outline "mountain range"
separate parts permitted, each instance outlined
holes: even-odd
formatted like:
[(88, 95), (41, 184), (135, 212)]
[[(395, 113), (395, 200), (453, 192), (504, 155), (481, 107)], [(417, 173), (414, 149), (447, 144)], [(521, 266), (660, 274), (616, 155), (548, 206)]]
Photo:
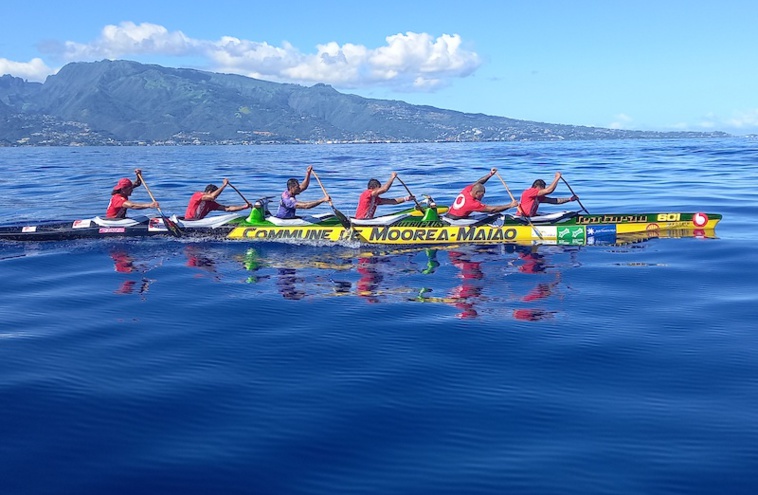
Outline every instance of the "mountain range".
[(270, 82), (242, 76), (124, 61), (106, 61), (70, 63), (40, 84), (8, 75), (0, 76), (0, 146), (59, 145), (137, 145), (301, 143), (339, 142), (402, 142), (539, 141), (605, 139), (723, 137), (729, 135), (719, 132), (666, 132), (636, 131), (534, 122), (481, 114), (466, 113), (392, 100), (373, 99), (342, 93), (323, 83), (310, 86)]

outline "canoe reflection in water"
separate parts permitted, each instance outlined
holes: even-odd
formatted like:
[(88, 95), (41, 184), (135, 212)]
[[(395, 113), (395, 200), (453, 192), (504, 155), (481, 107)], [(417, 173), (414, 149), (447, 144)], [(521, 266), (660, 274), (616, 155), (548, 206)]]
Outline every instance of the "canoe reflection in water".
[[(114, 263), (114, 270), (119, 273), (123, 274), (142, 273), (146, 271), (145, 267), (136, 265), (132, 257), (122, 248), (115, 248), (110, 251), (110, 256)], [(135, 280), (130, 278), (123, 281), (119, 287), (113, 292), (124, 295), (136, 293), (142, 296), (148, 291), (151, 280), (145, 277), (141, 277), (141, 280)], [(136, 286), (139, 281), (139, 287)]]
[(246, 283), (245, 297), (277, 295), (290, 301), (334, 297), (352, 297), (370, 304), (440, 303), (455, 309), (455, 317), (466, 319), (484, 317), (511, 317), (521, 320), (538, 320), (553, 317), (558, 309), (555, 296), (560, 293), (561, 281), (560, 266), (567, 266), (565, 259), (569, 248), (555, 247), (553, 251), (537, 252), (537, 248), (509, 246), (463, 246), (447, 249), (418, 248), (359, 251), (349, 248), (325, 248), (318, 246), (292, 246), (270, 245), (252, 248), (236, 244), (214, 243), (192, 243), (151, 246), (125, 244), (107, 250), (119, 279), (118, 294), (138, 294), (145, 297), (153, 281), (146, 275), (156, 267), (189, 269), (193, 279), (208, 280), (222, 284)]
[[(353, 248), (279, 244), (268, 244), (254, 247), (221, 242), (217, 243), (168, 243), (157, 246), (129, 245), (109, 252), (116, 271), (126, 278), (117, 292), (146, 294), (151, 282), (144, 274), (165, 262), (192, 270), (192, 277), (227, 284), (248, 283), (243, 297), (273, 296), (295, 301), (332, 297), (354, 298), (372, 304), (438, 303), (454, 310), (451, 315), (461, 319), (494, 318), (498, 320), (538, 321), (555, 318), (560, 314), (563, 295), (568, 288), (564, 281), (568, 273), (578, 267), (583, 251), (605, 249), (598, 246), (463, 245), (446, 248), (377, 248), (357, 250)], [(620, 250), (616, 243), (610, 249), (621, 252), (645, 247), (644, 241), (636, 241)]]
[[(514, 289), (522, 285), (525, 279), (508, 278), (512, 275), (527, 274), (542, 274), (550, 267), (545, 256), (537, 252), (537, 248), (514, 246), (491, 246), (471, 247), (441, 251), (446, 253), (451, 266), (455, 268), (454, 279), (458, 281), (457, 285), (445, 291), (445, 297), (434, 296), (435, 292), (439, 292), (438, 287), (425, 287), (420, 290), (415, 300), (419, 302), (448, 304), (460, 311), (455, 316), (462, 319), (470, 319), (480, 317), (484, 313), (497, 316), (509, 315), (518, 320), (535, 321), (552, 317), (557, 312), (549, 309), (512, 307), (527, 303), (533, 303), (541, 299), (549, 299), (560, 282), (559, 274), (552, 283), (539, 283), (522, 296), (514, 295)], [(426, 254), (438, 264), (436, 250), (428, 250)], [(443, 285), (446, 280), (439, 280)]]
[[(449, 249), (423, 248), (376, 250), (357, 252), (350, 248), (325, 250), (321, 247), (270, 245), (248, 249), (241, 261), (248, 273), (248, 281), (256, 282), (254, 289), (262, 294), (270, 293), (272, 287), (283, 298), (294, 301), (326, 297), (356, 297), (370, 304), (393, 303), (441, 303), (456, 309), (456, 318), (467, 319), (489, 316), (506, 317), (534, 321), (553, 317), (557, 313), (555, 301), (561, 282), (559, 270), (551, 260), (554, 255), (561, 259), (567, 256), (570, 248), (554, 247), (557, 251), (543, 253), (532, 247), (510, 246), (461, 246)], [(266, 283), (269, 276), (276, 282)]]

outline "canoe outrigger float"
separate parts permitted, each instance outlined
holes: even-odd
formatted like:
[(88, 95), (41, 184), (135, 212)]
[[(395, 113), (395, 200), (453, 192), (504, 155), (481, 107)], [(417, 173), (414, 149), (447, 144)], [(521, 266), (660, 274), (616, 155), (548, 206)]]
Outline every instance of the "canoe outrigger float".
[[(411, 208), (367, 220), (349, 219), (349, 229), (344, 224), (344, 220), (331, 213), (284, 220), (270, 215), (267, 207), (268, 197), (257, 201), (249, 214), (229, 213), (189, 222), (173, 215), (170, 219), (187, 237), (208, 237), (247, 241), (264, 241), (324, 244), (337, 243), (349, 244), (418, 246), (472, 244), (546, 244), (579, 245), (615, 242), (629, 236), (644, 234), (648, 237), (684, 237), (691, 236), (714, 237), (716, 224), (723, 218), (721, 214), (666, 212), (654, 213), (584, 214), (574, 211), (565, 211), (527, 218), (505, 214), (480, 214), (461, 220), (454, 220), (446, 217), (447, 208), (431, 206)], [(71, 222), (23, 223), (0, 227), (0, 240), (38, 241), (117, 237), (170, 235), (162, 217), (144, 217), (110, 220), (95, 217)]]
[[(160, 235), (172, 235), (161, 216), (152, 218), (145, 216), (121, 219), (108, 219), (96, 217), (71, 221), (51, 221), (38, 223), (30, 222), (21, 222), (10, 225), (0, 226), (0, 240), (29, 241), (56, 241), (87, 238), (135, 237), (142, 237)], [(244, 221), (244, 214), (234, 213), (228, 213), (195, 221), (185, 221), (174, 216), (170, 219), (181, 231), (189, 236), (223, 236), (233, 228), (236, 222)]]

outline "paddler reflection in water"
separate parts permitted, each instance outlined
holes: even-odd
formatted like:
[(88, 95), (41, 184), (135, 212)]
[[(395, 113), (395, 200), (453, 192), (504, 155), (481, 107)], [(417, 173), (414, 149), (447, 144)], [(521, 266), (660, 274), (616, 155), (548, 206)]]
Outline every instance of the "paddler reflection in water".
[[(537, 247), (531, 247), (519, 248), (518, 254), (522, 263), (519, 267), (519, 272), (529, 274), (544, 275), (548, 267), (544, 255), (537, 252)], [(555, 280), (549, 283), (541, 282), (536, 285), (533, 289), (520, 299), (521, 302), (529, 303), (533, 303), (551, 296), (560, 282), (560, 272), (557, 271)], [(520, 320), (535, 321), (552, 318), (555, 312), (537, 308), (517, 308), (513, 310), (513, 318)]]
[(368, 303), (378, 303), (378, 288), (384, 277), (377, 269), (378, 257), (363, 255), (358, 260), (357, 271), (361, 276), (356, 285), (357, 293), (360, 297), (364, 298)]
[(306, 296), (305, 292), (297, 287), (297, 284), (303, 282), (303, 279), (297, 276), (297, 271), (293, 268), (279, 268), (277, 271), (278, 275), (277, 284), (278, 289), (283, 298), (290, 300), (299, 300)]
[(135, 169), (136, 178), (133, 183), (128, 177), (121, 178), (111, 192), (111, 198), (107, 207), (106, 216), (107, 219), (121, 219), (126, 218), (127, 209), (138, 209), (159, 208), (159, 203), (155, 201), (148, 203), (137, 203), (128, 200), (134, 189), (142, 184), (140, 177), (141, 169)]
[(312, 166), (308, 166), (306, 170), (306, 174), (302, 184), (296, 178), (290, 178), (287, 182), (287, 189), (282, 193), (278, 210), (275, 216), (279, 218), (286, 219), (297, 218), (297, 209), (310, 209), (331, 200), (329, 196), (325, 196), (318, 200), (307, 202), (298, 201), (296, 196), (306, 190), (310, 183), (310, 178), (313, 168)]
[(460, 285), (453, 288), (450, 294), (454, 306), (462, 311), (455, 316), (464, 319), (478, 317), (478, 313), (474, 306), (477, 301), (482, 295), (482, 287), (477, 281), (484, 279), (484, 274), (481, 268), (481, 262), (473, 262), (468, 255), (462, 252), (454, 251), (449, 251), (448, 256), (452, 264), (459, 269), (458, 277), (461, 281)]
[[(220, 280), (220, 276), (216, 272), (215, 261), (207, 255), (205, 249), (198, 245), (194, 245), (190, 244), (185, 247), (185, 254), (187, 258), (186, 266), (199, 269), (213, 275), (216, 280)], [(196, 276), (201, 277), (202, 275), (198, 273)]]
[[(114, 271), (125, 274), (130, 274), (137, 271), (142, 271), (135, 265), (131, 256), (125, 251), (119, 249), (115, 249), (110, 252), (111, 257), (114, 262)], [(118, 294), (132, 294), (136, 285), (136, 280), (125, 280), (115, 292)], [(143, 277), (141, 280), (141, 285), (139, 291), (139, 295), (147, 292), (149, 288), (150, 280)]]
[[(434, 289), (422, 288), (415, 300), (422, 302), (428, 302), (449, 304), (461, 311), (456, 316), (462, 319), (475, 318), (479, 315), (474, 306), (482, 296), (482, 287), (479, 281), (485, 277), (481, 267), (481, 262), (472, 261), (470, 254), (459, 251), (447, 251), (450, 263), (459, 270), (456, 277), (461, 279), (461, 283), (452, 289), (446, 297), (436, 297), (428, 295)], [(433, 274), (439, 266), (436, 255), (436, 250), (425, 250), (428, 258), (427, 267), (420, 273)]]

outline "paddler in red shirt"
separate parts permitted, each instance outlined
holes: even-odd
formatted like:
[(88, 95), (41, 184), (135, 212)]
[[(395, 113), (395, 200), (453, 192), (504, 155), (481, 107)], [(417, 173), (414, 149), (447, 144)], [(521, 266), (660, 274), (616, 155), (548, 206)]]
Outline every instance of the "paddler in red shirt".
[(236, 212), (253, 207), (248, 201), (245, 205), (225, 206), (215, 201), (229, 183), (228, 179), (224, 178), (221, 188), (213, 184), (209, 184), (204, 191), (195, 192), (190, 199), (185, 214), (184, 220), (198, 220), (203, 218), (212, 211)]
[(412, 200), (414, 196), (410, 195), (402, 197), (390, 199), (386, 198), (381, 198), (380, 195), (388, 192), (394, 180), (398, 174), (393, 171), (390, 178), (383, 186), (377, 179), (373, 178), (368, 181), (367, 189), (360, 195), (358, 204), (355, 215), (355, 219), (369, 219), (374, 218), (375, 212), (378, 205), (399, 204)]
[(457, 197), (448, 211), (447, 215), (453, 219), (462, 219), (466, 218), (473, 212), (498, 213), (517, 206), (517, 202), (513, 201), (505, 205), (501, 205), (489, 206), (481, 202), (486, 192), (484, 184), (496, 173), (497, 169), (493, 167), (490, 172), (476, 181), (476, 182), (465, 187)]
[(106, 214), (106, 219), (121, 219), (126, 218), (127, 209), (138, 209), (159, 208), (159, 203), (154, 201), (149, 203), (137, 203), (128, 200), (134, 188), (138, 187), (142, 183), (140, 178), (141, 170), (135, 168), (135, 173), (137, 177), (133, 183), (129, 178), (121, 178), (113, 189), (111, 197)]
[(547, 187), (545, 181), (541, 179), (535, 180), (531, 188), (527, 189), (522, 193), (518, 211), (518, 215), (530, 217), (537, 215), (537, 211), (540, 203), (557, 204), (563, 204), (568, 202), (577, 200), (577, 196), (572, 196), (568, 198), (553, 198), (546, 196), (554, 191), (561, 177), (561, 173), (556, 171), (553, 182)]

